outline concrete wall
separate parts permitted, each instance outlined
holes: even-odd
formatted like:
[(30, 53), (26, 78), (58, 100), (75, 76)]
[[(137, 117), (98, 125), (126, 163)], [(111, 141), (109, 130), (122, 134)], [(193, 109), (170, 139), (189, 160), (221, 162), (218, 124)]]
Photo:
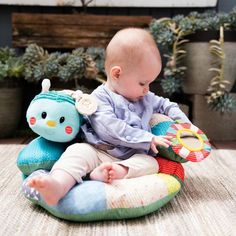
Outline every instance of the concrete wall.
[(234, 0), (218, 0), (218, 10), (222, 12), (227, 12), (231, 11), (235, 6), (236, 8), (236, 1)]

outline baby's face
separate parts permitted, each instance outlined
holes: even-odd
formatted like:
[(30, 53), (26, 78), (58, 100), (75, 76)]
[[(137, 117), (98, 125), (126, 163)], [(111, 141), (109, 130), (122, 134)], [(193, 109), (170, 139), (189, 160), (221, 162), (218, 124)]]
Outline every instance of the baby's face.
[(155, 59), (149, 58), (147, 60), (143, 60), (143, 61), (132, 68), (129, 68), (128, 71), (124, 71), (121, 74), (119, 79), (115, 85), (116, 86), (115, 88), (116, 92), (123, 96), (127, 99), (134, 102), (139, 100), (143, 98), (149, 91), (149, 87), (152, 82), (156, 79), (159, 74), (161, 70), (161, 62)]

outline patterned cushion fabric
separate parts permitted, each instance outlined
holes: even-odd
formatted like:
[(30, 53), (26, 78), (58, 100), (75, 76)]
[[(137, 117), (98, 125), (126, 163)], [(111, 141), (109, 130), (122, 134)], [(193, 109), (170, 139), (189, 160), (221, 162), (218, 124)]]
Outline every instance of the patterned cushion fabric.
[(24, 175), (28, 176), (29, 175), (33, 172), (39, 169), (50, 170), (55, 162), (59, 159), (61, 155), (65, 150), (68, 145), (68, 143), (59, 143), (50, 141), (45, 139), (41, 137), (38, 137), (32, 141), (25, 147), (22, 150), (19, 154), (17, 160), (17, 165), (18, 167)]

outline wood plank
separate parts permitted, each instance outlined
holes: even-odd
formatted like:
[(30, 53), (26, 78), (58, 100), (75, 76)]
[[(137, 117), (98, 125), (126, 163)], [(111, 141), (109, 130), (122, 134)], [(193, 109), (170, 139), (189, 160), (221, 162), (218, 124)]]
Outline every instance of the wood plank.
[(123, 16), (103, 15), (81, 14), (40, 14), (20, 13), (12, 13), (12, 21), (13, 25), (16, 24), (29, 24), (27, 23), (36, 24), (42, 24), (40, 25), (48, 24), (52, 24), (53, 26), (58, 25), (82, 25), (93, 24), (94, 26), (99, 25), (105, 26), (108, 25), (131, 25), (139, 27), (143, 27), (148, 25), (153, 18), (150, 16)]
[(152, 19), (152, 16), (120, 16), (76, 14), (69, 15), (67, 14), (41, 14), (19, 13), (13, 13), (12, 17), (13, 41), (13, 47), (26, 47), (31, 43), (35, 43), (45, 48), (58, 48), (58, 49), (82, 47), (105, 47), (116, 32), (123, 28), (130, 27), (139, 27), (144, 28), (148, 26)]
[(81, 39), (73, 38), (69, 38), (63, 37), (65, 38), (40, 37), (26, 37), (20, 36), (22, 37), (14, 37), (13, 43), (13, 47), (19, 47), (19, 48), (23, 47), (27, 47), (30, 43), (35, 43), (45, 48), (54, 48), (63, 49), (67, 48), (69, 49), (81, 47), (106, 47), (106, 46), (110, 40), (110, 38), (99, 38), (101, 39), (95, 38), (79, 38)]
[(13, 36), (19, 36), (46, 37), (44, 36), (58, 37), (87, 38), (85, 37), (91, 38), (89, 37), (98, 38), (104, 38), (111, 37), (122, 27), (118, 25), (114, 26), (93, 26), (95, 25), (81, 26), (73, 25), (69, 27), (65, 27), (65, 25), (57, 25), (55, 28), (50, 25), (29, 24), (25, 25), (19, 24), (20, 25), (16, 24), (13, 27)]

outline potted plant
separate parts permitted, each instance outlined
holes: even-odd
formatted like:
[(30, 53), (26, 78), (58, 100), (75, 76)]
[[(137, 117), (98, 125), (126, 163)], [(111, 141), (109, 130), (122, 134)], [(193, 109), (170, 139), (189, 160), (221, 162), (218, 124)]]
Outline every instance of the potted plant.
[(158, 20), (153, 20), (150, 25), (150, 30), (156, 40), (158, 45), (162, 51), (162, 55), (166, 58), (165, 63), (163, 77), (161, 80), (161, 83), (164, 93), (171, 95), (174, 93), (182, 91), (182, 84), (185, 73), (186, 67), (181, 65), (182, 59), (185, 56), (186, 52), (183, 47), (184, 44), (189, 41), (185, 37), (189, 34), (193, 32), (193, 30), (187, 29), (176, 23), (184, 16), (178, 16), (172, 19), (170, 18), (162, 18)]
[[(167, 58), (164, 68), (164, 75), (161, 83), (164, 91), (165, 92), (170, 95), (177, 92), (188, 94), (196, 94), (205, 95), (209, 92), (207, 90), (212, 77), (212, 72), (208, 70), (211, 67), (212, 55), (209, 51), (210, 48), (209, 41), (213, 39), (218, 39), (220, 26), (224, 26), (224, 30), (228, 33), (236, 29), (236, 8), (233, 11), (227, 14), (211, 12), (202, 13), (192, 12), (188, 16), (179, 15), (172, 18), (166, 18), (152, 21), (150, 25), (150, 30)], [(228, 81), (227, 86), (227, 91), (230, 91), (236, 78), (236, 61), (234, 60), (236, 53), (236, 49), (235, 42), (225, 42), (224, 45), (225, 54), (224, 67), (224, 79)], [(232, 107), (233, 103), (232, 98), (225, 96), (224, 103), (220, 102), (220, 106), (214, 106), (214, 108), (218, 108), (222, 111), (227, 111), (227, 107)], [(192, 42), (196, 40), (196, 36), (200, 35), (201, 41), (206, 34), (208, 34), (207, 42)], [(221, 109), (222, 105), (225, 108)]]
[(236, 36), (235, 38), (236, 8), (233, 11), (227, 14), (225, 13), (220, 13), (216, 14), (212, 13), (199, 14), (195, 14), (195, 17), (199, 19), (202, 23), (197, 29), (195, 33), (190, 36), (190, 43), (186, 44), (187, 55), (184, 59), (184, 62), (188, 69), (186, 71), (186, 79), (183, 85), (183, 89), (185, 93), (194, 94), (199, 94), (204, 95), (207, 93), (207, 89), (210, 83), (212, 76), (212, 72), (208, 69), (212, 67), (212, 61), (214, 56), (210, 51), (210, 40), (218, 40), (220, 37), (220, 27), (223, 27), (224, 34), (224, 38), (223, 49), (225, 54), (224, 65), (224, 76), (225, 80), (229, 81), (227, 88), (229, 92), (232, 88), (236, 78), (236, 73), (235, 69), (236, 65), (236, 61), (234, 60), (236, 53)]
[(0, 48), (0, 130), (1, 130), (0, 134), (0, 138), (8, 137), (13, 135), (19, 123), (21, 114), (22, 92), (22, 88), (21, 84), (23, 79), (24, 66), (22, 62), (22, 58), (16, 54), (16, 50), (6, 47), (4, 48)]
[[(175, 94), (179, 97), (187, 98), (190, 105), (190, 117), (193, 123), (202, 129), (207, 133), (208, 137), (214, 140), (236, 140), (236, 136), (234, 131), (236, 128), (236, 123), (232, 121), (236, 120), (236, 94), (230, 92), (236, 78), (236, 63), (235, 59), (236, 53), (235, 33), (236, 27), (236, 8), (229, 13), (222, 13), (208, 12), (202, 13), (192, 12), (186, 16), (179, 15), (172, 18), (154, 20), (150, 25), (150, 30), (153, 34), (162, 52), (167, 55), (167, 61), (163, 60), (164, 72), (161, 84), (166, 94), (171, 95)], [(222, 32), (220, 37), (220, 27)]]
[[(89, 83), (89, 79), (97, 80), (100, 82), (99, 78), (97, 78), (98, 70), (95, 62), (91, 56), (82, 48), (75, 49), (70, 52), (65, 52), (63, 53), (59, 52), (55, 52), (49, 53), (41, 47), (35, 44), (30, 44), (26, 49), (23, 58), (23, 62), (25, 66), (24, 77), (25, 75), (25, 80), (30, 82), (35, 81), (41, 81), (45, 78), (51, 79), (52, 83), (55, 79), (57, 81), (68, 82), (73, 82), (71, 86), (75, 89), (79, 89), (84, 82), (86, 88), (86, 82)], [(81, 84), (79, 80), (86, 79)], [(65, 88), (65, 84), (61, 85)], [(59, 83), (54, 83), (58, 85)]]
[(210, 68), (209, 71), (213, 72), (213, 76), (208, 87), (207, 92), (207, 102), (214, 110), (218, 111), (218, 109), (221, 113), (225, 113), (227, 111), (232, 112), (236, 105), (236, 101), (229, 92), (228, 85), (230, 85), (230, 81), (226, 80), (225, 76), (225, 68), (226, 64), (225, 63), (226, 55), (224, 45), (224, 28), (222, 25), (220, 28), (220, 36), (219, 40), (211, 40), (210, 43), (210, 52), (212, 55), (214, 59), (212, 62), (213, 67)]

